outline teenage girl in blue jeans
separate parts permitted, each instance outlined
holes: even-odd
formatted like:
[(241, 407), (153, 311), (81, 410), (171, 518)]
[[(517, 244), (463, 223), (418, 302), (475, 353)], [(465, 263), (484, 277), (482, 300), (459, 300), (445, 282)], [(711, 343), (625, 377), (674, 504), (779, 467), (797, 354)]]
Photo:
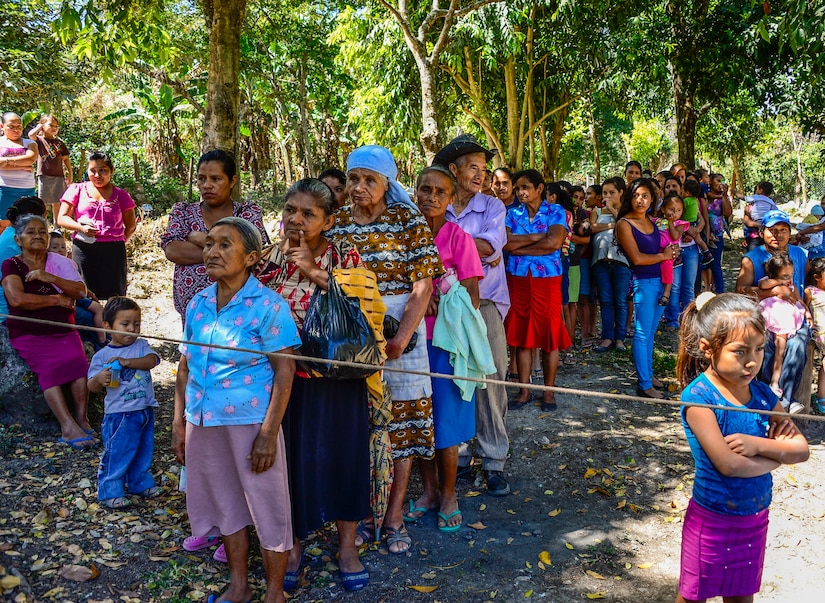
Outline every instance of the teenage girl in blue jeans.
[(635, 335), (632, 350), (639, 381), (637, 393), (642, 396), (658, 399), (664, 397), (654, 386), (663, 386), (653, 375), (653, 360), (654, 338), (657, 326), (664, 310), (658, 303), (664, 288), (661, 279), (660, 263), (665, 260), (676, 259), (679, 255), (679, 245), (672, 245), (659, 252), (659, 233), (647, 212), (657, 197), (650, 179), (642, 178), (632, 182), (623, 196), (616, 227), (616, 233), (619, 246), (630, 262), (634, 302), (636, 307), (635, 318)]

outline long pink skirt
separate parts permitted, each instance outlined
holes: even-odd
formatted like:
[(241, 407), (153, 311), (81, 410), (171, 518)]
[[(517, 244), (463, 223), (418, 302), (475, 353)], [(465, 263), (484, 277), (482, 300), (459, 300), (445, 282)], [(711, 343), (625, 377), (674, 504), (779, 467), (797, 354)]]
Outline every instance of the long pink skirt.
[(80, 378), (86, 378), (88, 369), (88, 363), (82, 343), (77, 331), (72, 330), (66, 333), (43, 335), (21, 335), (9, 340), (11, 345), (38, 378), (39, 385), (43, 391), (53, 387), (71, 383)]
[(293, 546), (293, 537), (285, 449), (283, 435), (279, 431), (275, 461), (272, 468), (262, 473), (252, 473), (249, 458), (253, 443), (261, 428), (261, 424), (232, 426), (202, 427), (187, 423), (185, 454), (187, 477), (186, 499), (192, 534), (197, 537), (211, 535), (229, 535), (253, 524), (262, 548), (277, 552), (289, 551)]

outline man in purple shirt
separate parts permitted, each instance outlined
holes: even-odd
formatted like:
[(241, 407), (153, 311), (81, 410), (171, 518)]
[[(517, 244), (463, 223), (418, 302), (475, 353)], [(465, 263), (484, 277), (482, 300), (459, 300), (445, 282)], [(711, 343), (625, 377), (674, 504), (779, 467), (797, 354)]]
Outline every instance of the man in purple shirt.
[[(503, 321), (509, 309), (510, 303), (501, 248), (507, 243), (504, 222), (506, 211), (500, 200), (480, 192), (487, 172), (487, 164), (497, 151), (484, 149), (471, 135), (464, 134), (455, 138), (437, 153), (433, 163), (445, 166), (455, 175), (458, 185), (458, 193), (454, 202), (447, 210), (447, 219), (456, 223), (473, 237), (482, 262), (484, 277), (479, 283), (480, 297), (480, 311), (484, 320), (497, 371), (491, 378), (505, 381), (508, 359)], [(509, 446), (505, 420), (508, 406), (507, 393), (503, 385), (488, 384), (487, 388), (476, 391), (478, 453), (482, 460), (482, 467), (489, 494), (503, 496), (510, 494), (510, 487), (503, 472)], [(472, 452), (466, 442), (459, 449), (459, 476), (471, 474)]]

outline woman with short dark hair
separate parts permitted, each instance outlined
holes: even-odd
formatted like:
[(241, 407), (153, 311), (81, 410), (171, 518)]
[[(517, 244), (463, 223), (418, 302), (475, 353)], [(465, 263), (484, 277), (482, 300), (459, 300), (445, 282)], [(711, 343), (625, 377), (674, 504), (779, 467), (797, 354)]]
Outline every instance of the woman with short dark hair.
[(224, 150), (214, 150), (201, 155), (197, 165), (197, 185), (202, 200), (198, 203), (176, 203), (171, 211), (166, 232), (161, 237), (161, 245), (167, 258), (175, 264), (173, 280), (173, 291), (174, 307), (184, 320), (186, 313), (186, 307), (193, 296), (214, 282), (208, 276), (203, 259), (203, 250), (209, 228), (222, 218), (232, 216), (244, 218), (256, 226), (265, 245), (270, 241), (263, 224), (261, 208), (253, 202), (237, 202), (232, 199), (232, 190), (238, 181), (235, 160)]

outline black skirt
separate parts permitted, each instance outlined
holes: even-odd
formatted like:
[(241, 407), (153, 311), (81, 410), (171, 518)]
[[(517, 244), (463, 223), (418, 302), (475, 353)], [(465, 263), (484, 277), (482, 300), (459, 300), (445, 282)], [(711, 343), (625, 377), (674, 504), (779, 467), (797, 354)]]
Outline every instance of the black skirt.
[(308, 379), (295, 377), (290, 399), (282, 424), (286, 443), (287, 459), (294, 532), (296, 537), (303, 538), (332, 520), (357, 521), (370, 515), (370, 471), (368, 394), (365, 380)]
[(127, 285), (127, 268), (126, 245), (123, 241), (87, 243), (73, 239), (72, 257), (79, 267), (82, 276), (88, 288), (100, 299), (126, 295)]

